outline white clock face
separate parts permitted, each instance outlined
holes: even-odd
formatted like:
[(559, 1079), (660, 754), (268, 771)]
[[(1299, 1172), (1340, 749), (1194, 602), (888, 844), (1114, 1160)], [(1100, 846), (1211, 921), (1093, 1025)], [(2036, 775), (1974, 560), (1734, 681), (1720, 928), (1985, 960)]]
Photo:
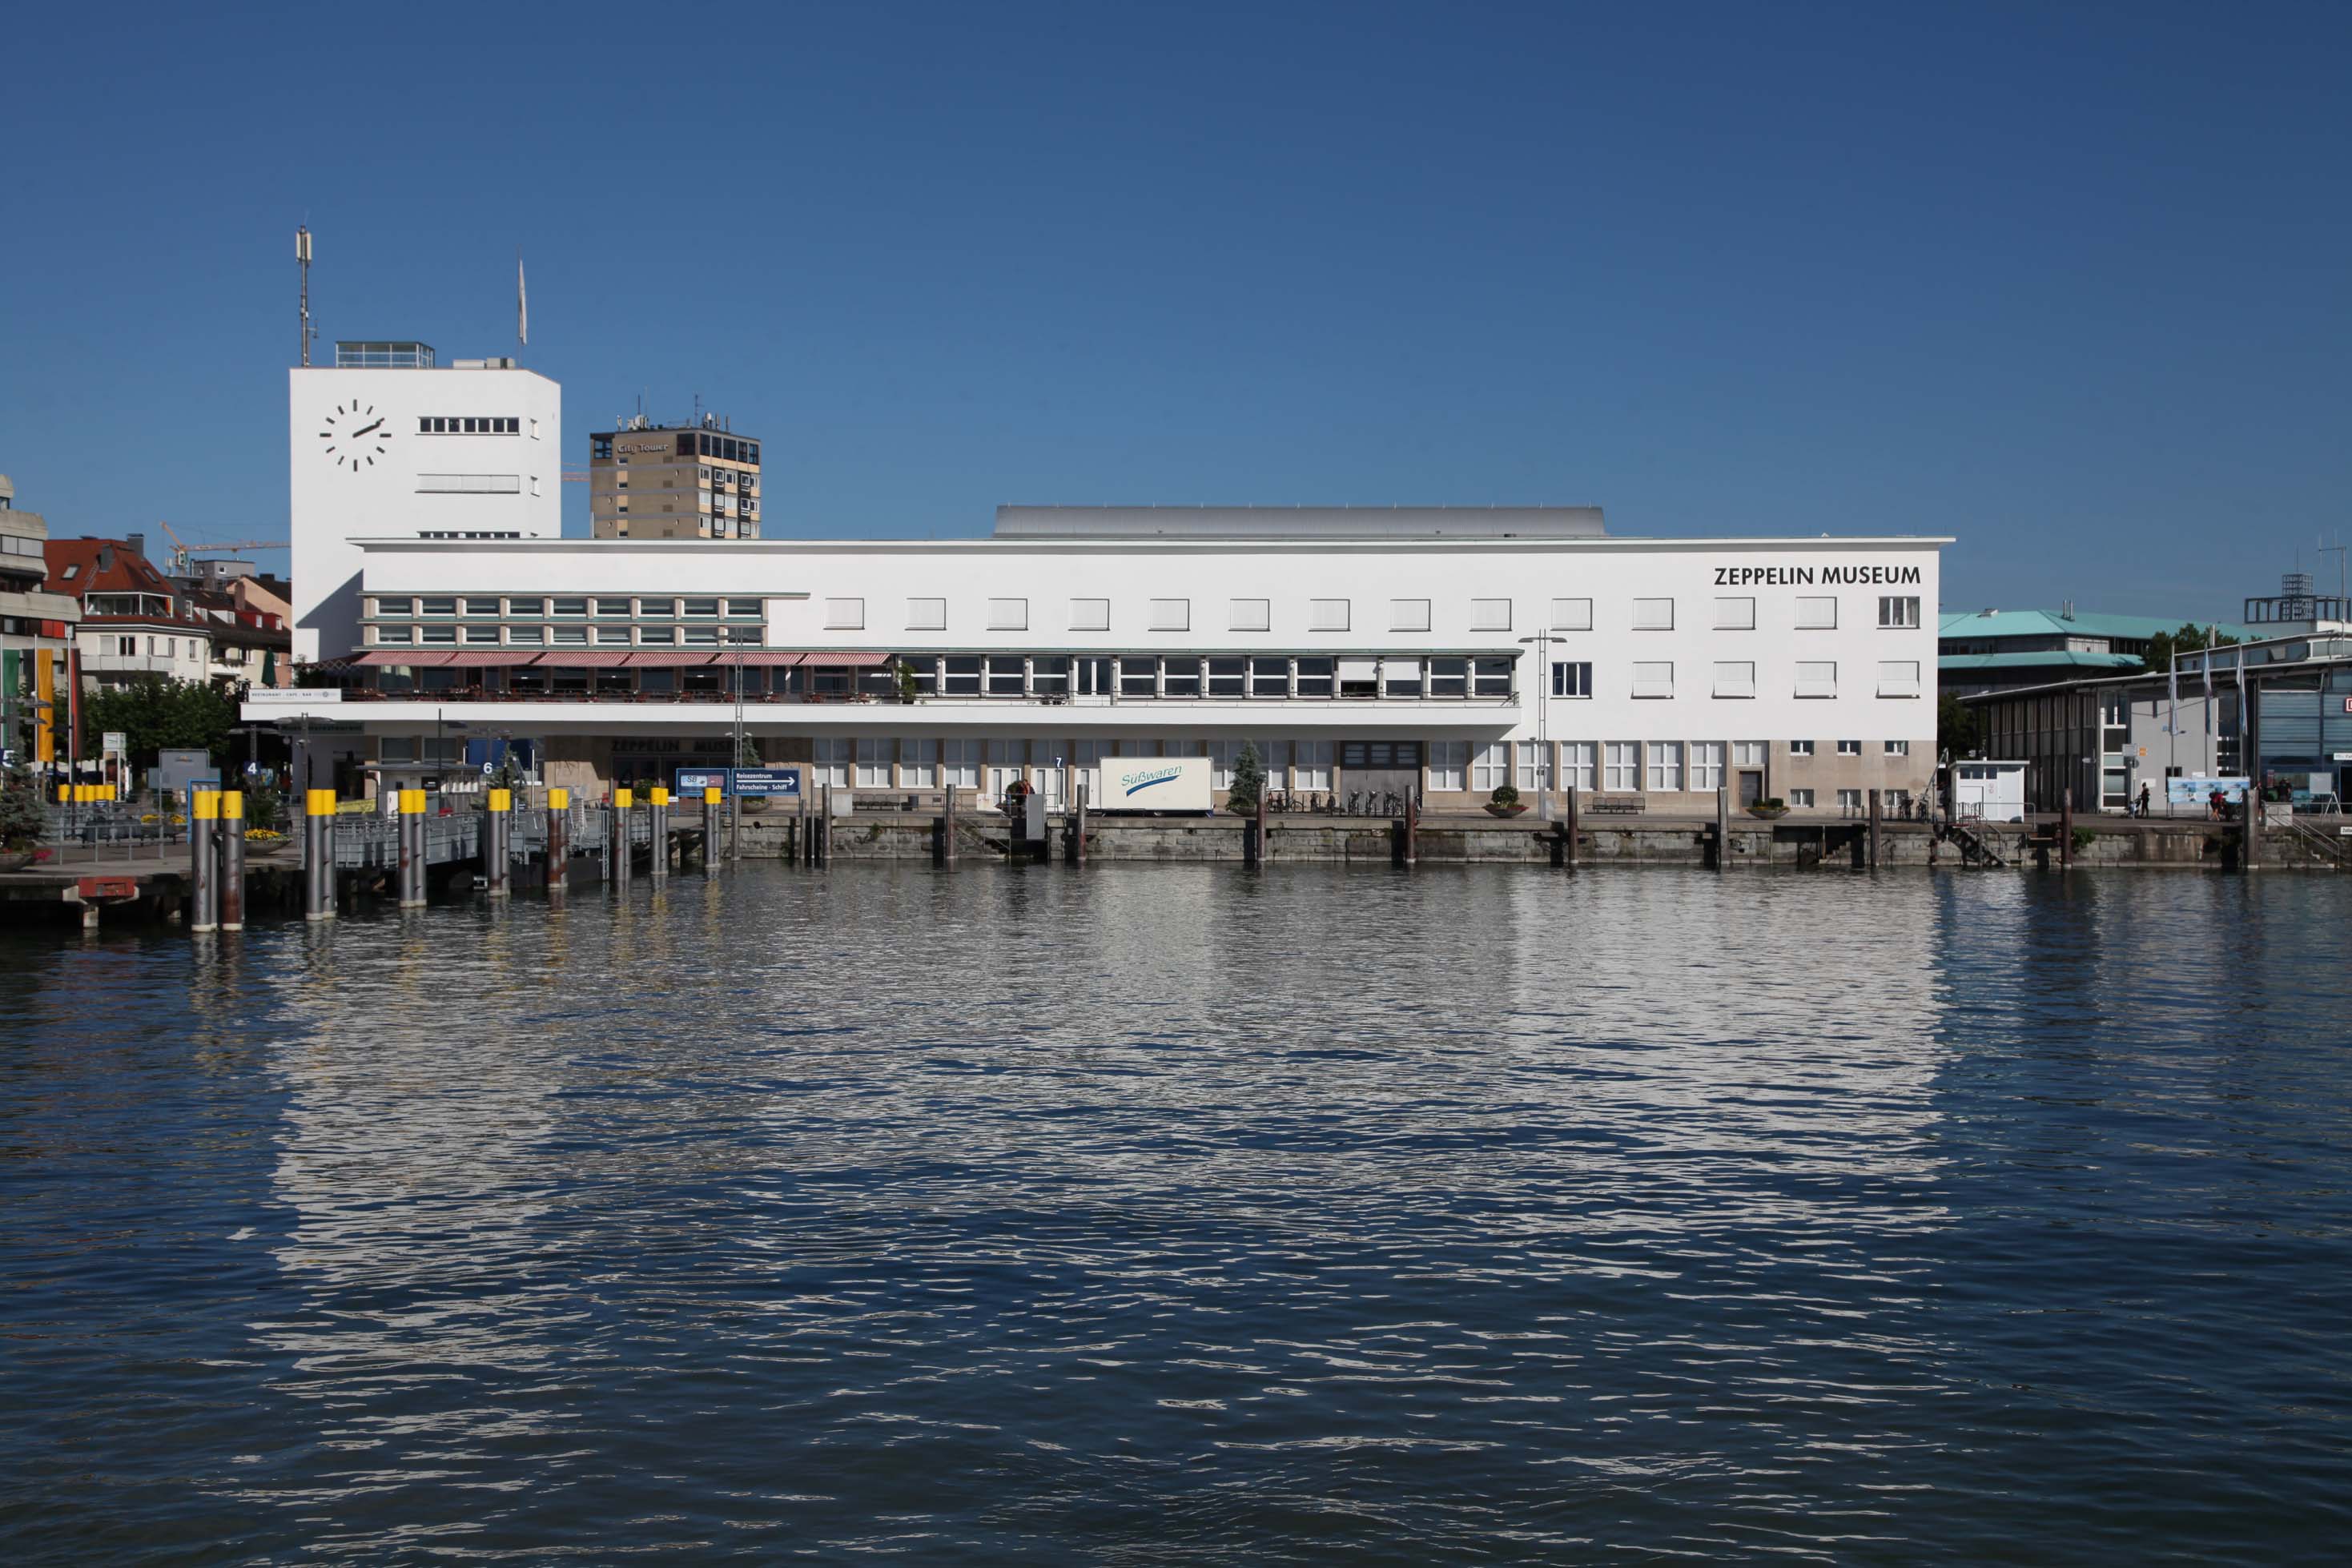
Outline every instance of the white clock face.
[(373, 405), (361, 405), (355, 398), (348, 406), (341, 405), (322, 418), (323, 428), (319, 433), (324, 452), (337, 466), (355, 475), (366, 468), (373, 467), (377, 458), (384, 455), (391, 437), (387, 416), (379, 416)]

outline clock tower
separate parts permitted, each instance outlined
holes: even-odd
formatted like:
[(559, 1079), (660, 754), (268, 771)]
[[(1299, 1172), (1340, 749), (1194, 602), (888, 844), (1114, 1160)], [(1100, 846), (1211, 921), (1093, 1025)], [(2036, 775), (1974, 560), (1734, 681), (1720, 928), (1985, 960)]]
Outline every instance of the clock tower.
[(557, 383), (505, 357), (440, 363), (432, 346), (415, 341), (338, 342), (333, 366), (299, 366), (289, 369), (289, 504), (295, 658), (307, 663), (356, 652), (361, 643), (358, 584), (362, 555), (352, 541), (387, 538), (550, 538), (561, 536), (561, 390)]

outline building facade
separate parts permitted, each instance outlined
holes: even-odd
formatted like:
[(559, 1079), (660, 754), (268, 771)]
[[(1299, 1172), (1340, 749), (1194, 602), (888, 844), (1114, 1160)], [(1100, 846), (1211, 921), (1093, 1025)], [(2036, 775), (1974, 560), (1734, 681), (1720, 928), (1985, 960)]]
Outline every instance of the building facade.
[(761, 443), (731, 432), (713, 416), (693, 426), (664, 426), (638, 419), (619, 429), (592, 434), (589, 473), (593, 535), (600, 539), (760, 539)]
[[(1990, 609), (1940, 616), (1938, 633), (1939, 685), (1944, 691), (1961, 697), (1980, 691), (2042, 686), (2138, 671), (2156, 637), (2174, 633), (2189, 621), (2077, 612), (2070, 601), (2057, 611)], [(2244, 625), (2221, 623), (2212, 626), (2227, 637), (2242, 637), (2252, 635)]]
[(76, 688), (69, 663), (80, 606), (73, 597), (47, 590), (47, 525), (38, 513), (16, 510), (14, 484), (0, 474), (0, 762), (48, 763), (62, 754), (60, 743), (70, 729), (69, 713)]
[(415, 342), (339, 342), (336, 365), (289, 369), (289, 537), (295, 558), (292, 612), (295, 655), (307, 663), (359, 641), (360, 537), (481, 541), (552, 539), (561, 536), (561, 395), (557, 383), (505, 359), (460, 360), (442, 368), (430, 346)]
[(211, 678), (214, 626), (145, 554), (143, 536), (131, 535), (119, 541), (82, 537), (47, 542), (45, 552), (50, 592), (76, 596), (81, 609), (75, 634), (80, 680), (86, 688), (108, 688), (152, 678), (203, 683)]
[(1419, 795), (1434, 809), (1475, 807), (1497, 786), (1577, 789), (1643, 810), (1710, 813), (1718, 785), (1744, 802), (1780, 797), (1801, 814), (1859, 814), (1873, 787), (1903, 805), (1926, 790), (1934, 762), (1938, 538), (1638, 540), (1607, 536), (1591, 509), (1005, 509), (992, 538), (955, 541), (452, 540), (404, 536), (356, 541), (357, 677), (332, 713), (363, 759), (392, 766), (461, 756), (462, 737), (532, 742), (551, 781), (594, 792), (620, 781), (667, 782), (673, 766), (728, 751), (740, 689), (746, 729), (771, 763), (803, 767), (809, 784), (903, 794), (954, 785), (995, 795), (1017, 776), (1058, 802), (1084, 783), (1097, 804), (1104, 756), (1205, 755), (1222, 788), (1244, 744), (1255, 748), (1276, 789), (1301, 795)]

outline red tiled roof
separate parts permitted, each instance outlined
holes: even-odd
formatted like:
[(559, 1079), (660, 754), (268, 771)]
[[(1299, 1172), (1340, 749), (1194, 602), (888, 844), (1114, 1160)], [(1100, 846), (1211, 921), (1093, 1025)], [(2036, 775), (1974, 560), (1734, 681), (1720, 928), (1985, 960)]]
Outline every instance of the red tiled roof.
[[(79, 596), (90, 593), (146, 593), (173, 596), (173, 585), (143, 554), (131, 552), (124, 542), (84, 537), (69, 539), (49, 539), (43, 543), (48, 591)], [(68, 565), (77, 568), (69, 579), (64, 575)]]

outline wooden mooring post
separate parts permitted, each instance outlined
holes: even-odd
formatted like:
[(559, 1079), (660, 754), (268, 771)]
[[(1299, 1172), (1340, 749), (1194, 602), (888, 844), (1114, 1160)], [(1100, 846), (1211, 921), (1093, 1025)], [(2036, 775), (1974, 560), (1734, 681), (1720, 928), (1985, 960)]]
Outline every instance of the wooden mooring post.
[(1564, 816), (1560, 825), (1559, 858), (1556, 863), (1565, 869), (1572, 871), (1577, 868), (1580, 795), (1576, 785), (1570, 784), (1564, 793)]
[(1720, 873), (1727, 870), (1730, 853), (1728, 837), (1729, 814), (1728, 806), (1729, 794), (1727, 786), (1718, 785), (1717, 793), (1715, 833), (1715, 869)]
[(1088, 785), (1081, 781), (1076, 786), (1075, 797), (1075, 813), (1071, 826), (1070, 863), (1080, 866), (1086, 863), (1088, 824)]
[(958, 795), (958, 787), (951, 784), (945, 787), (942, 814), (935, 822), (934, 864), (944, 867), (952, 867), (956, 859), (955, 841)]
[(2070, 868), (2074, 854), (2073, 838), (2073, 790), (2069, 787), (2062, 791), (2062, 799), (2057, 847), (2062, 869)]
[(1868, 793), (1868, 866), (1875, 870), (1882, 863), (1883, 793), (1879, 788), (1872, 788)]
[(545, 886), (549, 896), (560, 899), (568, 892), (570, 846), (570, 816), (569, 789), (551, 786), (547, 792), (545, 811), (546, 847)]

